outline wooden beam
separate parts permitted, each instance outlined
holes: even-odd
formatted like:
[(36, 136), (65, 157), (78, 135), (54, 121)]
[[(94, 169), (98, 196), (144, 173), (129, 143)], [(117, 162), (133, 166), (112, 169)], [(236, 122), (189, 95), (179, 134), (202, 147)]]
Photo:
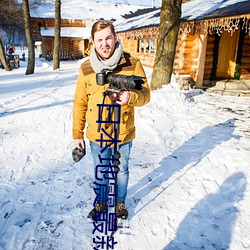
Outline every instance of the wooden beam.
[(196, 79), (194, 79), (197, 87), (202, 87), (203, 83), (204, 73), (205, 62), (206, 56), (207, 38), (208, 37), (203, 34), (200, 34), (199, 37), (199, 50), (197, 70), (196, 75)]

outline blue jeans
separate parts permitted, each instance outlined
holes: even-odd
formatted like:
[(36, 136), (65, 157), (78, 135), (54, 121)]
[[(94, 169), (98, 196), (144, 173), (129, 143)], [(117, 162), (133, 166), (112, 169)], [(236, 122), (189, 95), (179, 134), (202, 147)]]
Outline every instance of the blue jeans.
[[(96, 143), (90, 141), (90, 147), (93, 158), (95, 169), (95, 191), (98, 203), (107, 204), (110, 192), (111, 186), (110, 187), (111, 182), (108, 178), (104, 178), (104, 176), (109, 177), (113, 175), (110, 173), (111, 169), (110, 166), (115, 164), (110, 160), (114, 154), (114, 148), (107, 148), (101, 153), (102, 148)], [(132, 145), (132, 141), (119, 145), (119, 151), (121, 155), (118, 175), (117, 182), (118, 186), (117, 201), (120, 202), (124, 202), (127, 194), (127, 189), (129, 176), (129, 172), (128, 165), (130, 156), (130, 152)], [(114, 190), (114, 179), (112, 179), (113, 185), (113, 192)], [(104, 174), (105, 170), (106, 171), (110, 172), (107, 175), (107, 172)]]

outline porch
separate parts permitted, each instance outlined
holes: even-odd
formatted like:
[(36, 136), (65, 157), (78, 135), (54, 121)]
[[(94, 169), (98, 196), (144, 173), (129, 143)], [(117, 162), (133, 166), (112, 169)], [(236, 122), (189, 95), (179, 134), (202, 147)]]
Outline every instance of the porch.
[(250, 97), (250, 80), (240, 80), (228, 79), (226, 80), (221, 80), (216, 82), (215, 85), (216, 86), (205, 88), (206, 92), (211, 93), (225, 95), (235, 96)]

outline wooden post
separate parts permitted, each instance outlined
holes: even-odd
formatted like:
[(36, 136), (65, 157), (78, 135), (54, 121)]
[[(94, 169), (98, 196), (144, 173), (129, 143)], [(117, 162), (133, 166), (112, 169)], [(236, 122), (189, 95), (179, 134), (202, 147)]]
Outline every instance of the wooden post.
[(205, 36), (204, 34), (200, 34), (199, 39), (199, 47), (198, 62), (196, 76), (195, 82), (197, 87), (202, 87), (203, 85), (204, 72), (205, 64), (206, 55), (207, 41), (207, 35)]

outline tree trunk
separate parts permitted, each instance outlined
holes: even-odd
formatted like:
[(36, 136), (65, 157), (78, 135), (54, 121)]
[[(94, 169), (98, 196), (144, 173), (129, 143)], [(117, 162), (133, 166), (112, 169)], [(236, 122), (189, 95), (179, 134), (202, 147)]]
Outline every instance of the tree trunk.
[(11, 69), (6, 59), (6, 57), (3, 44), (2, 43), (1, 36), (0, 39), (0, 59), (1, 63), (6, 71), (11, 71)]
[(54, 41), (53, 58), (53, 70), (60, 68), (59, 47), (60, 49), (60, 35), (61, 11), (61, 0), (55, 0), (55, 26)]
[(24, 18), (24, 20), (25, 34), (28, 47), (28, 63), (25, 75), (33, 74), (34, 73), (35, 63), (35, 56), (34, 43), (32, 35), (32, 30), (30, 18), (29, 1), (27, 0), (22, 0), (22, 6)]
[(160, 27), (157, 48), (155, 61), (153, 71), (151, 84), (150, 85), (152, 90), (156, 89), (161, 88), (163, 84), (167, 84), (170, 83), (175, 55), (175, 51), (177, 42), (180, 21), (181, 13), (181, 6), (182, 0), (162, 0), (162, 5), (160, 17)]

